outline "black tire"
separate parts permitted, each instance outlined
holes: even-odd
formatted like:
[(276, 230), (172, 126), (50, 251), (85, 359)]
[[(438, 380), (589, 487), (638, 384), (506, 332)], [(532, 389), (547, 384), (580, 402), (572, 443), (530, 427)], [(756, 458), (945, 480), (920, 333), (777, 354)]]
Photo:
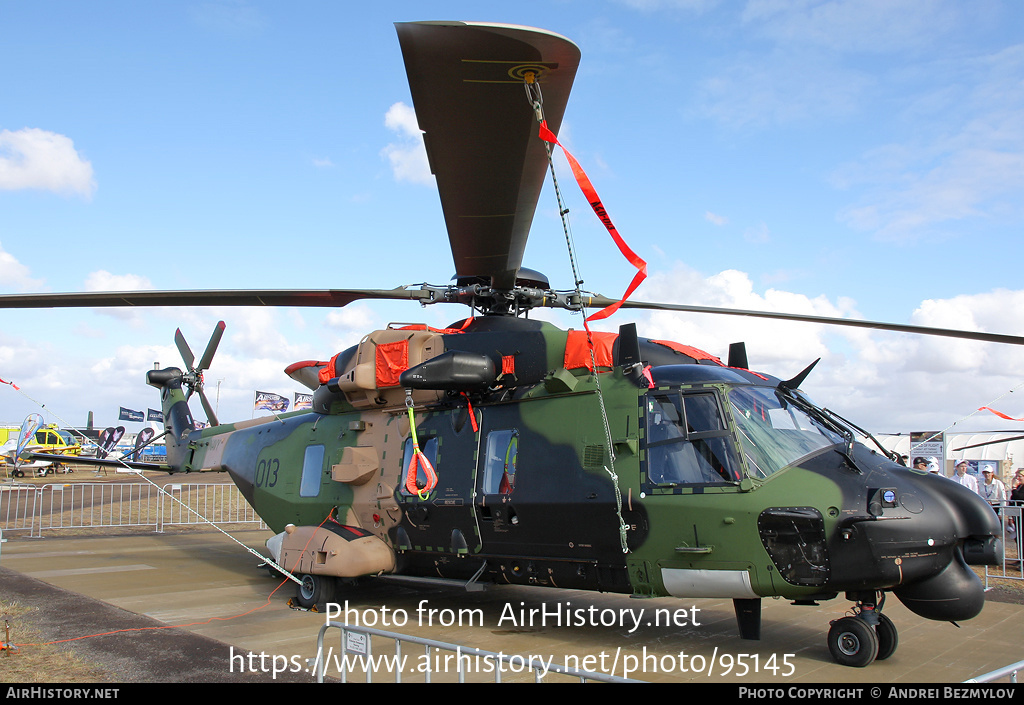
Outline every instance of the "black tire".
[(879, 646), (876, 660), (883, 660), (889, 658), (895, 651), (898, 645), (898, 633), (893, 621), (883, 614), (877, 614), (879, 620), (876, 629), (876, 634), (878, 638)]
[(298, 576), (302, 582), (297, 588), (296, 595), (299, 605), (304, 608), (309, 609), (319, 604), (324, 604), (334, 599), (336, 580), (333, 576), (303, 574)]
[(835, 662), (841, 665), (856, 667), (865, 667), (875, 660), (879, 650), (879, 640), (874, 628), (858, 617), (844, 617), (832, 623), (828, 636), (829, 649)]

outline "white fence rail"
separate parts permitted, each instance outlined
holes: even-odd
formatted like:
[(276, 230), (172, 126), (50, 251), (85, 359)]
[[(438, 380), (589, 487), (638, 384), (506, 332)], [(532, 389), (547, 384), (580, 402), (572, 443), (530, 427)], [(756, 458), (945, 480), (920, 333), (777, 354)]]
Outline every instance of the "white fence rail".
[(985, 575), (985, 588), (989, 589), (989, 578), (998, 578), (1014, 580), (1024, 580), (1024, 572), (1022, 566), (1024, 543), (1021, 535), (1024, 530), (1022, 523), (1022, 515), (1024, 508), (1021, 502), (1008, 501), (1004, 506), (999, 507), (1003, 534), (1004, 560), (1000, 566), (986, 566)]
[(1004, 678), (1008, 678), (1010, 683), (1017, 684), (1017, 673), (1024, 668), (1024, 661), (1017, 662), (996, 670), (965, 681), (965, 683), (992, 683)]
[(233, 484), (169, 484), (159, 487), (146, 483), (69, 483), (37, 486), (22, 484), (0, 485), (0, 528), (6, 531), (27, 530), (31, 536), (38, 537), (45, 531), (68, 529), (135, 527), (151, 528), (155, 532), (163, 532), (166, 527), (199, 525), (211, 522), (218, 524), (251, 524), (264, 529), (263, 522)]

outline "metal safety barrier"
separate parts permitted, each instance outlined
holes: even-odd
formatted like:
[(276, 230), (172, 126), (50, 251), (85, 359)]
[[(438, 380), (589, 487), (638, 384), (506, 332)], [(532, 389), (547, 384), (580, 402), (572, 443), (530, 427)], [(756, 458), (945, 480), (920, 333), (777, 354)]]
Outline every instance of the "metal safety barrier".
[(1002, 538), (1004, 553), (1002, 564), (998, 566), (986, 566), (985, 573), (985, 589), (989, 589), (989, 578), (996, 578), (1014, 580), (1024, 580), (1024, 542), (1021, 535), (1024, 530), (1022, 523), (1022, 516), (1024, 508), (1020, 502), (1008, 501), (998, 508), (1002, 526)]
[(150, 483), (82, 483), (0, 486), (0, 527), (9, 530), (28, 530), (31, 537), (41, 537), (43, 531), (71, 529), (140, 527), (163, 533), (166, 527), (200, 525), (210, 522), (218, 524), (251, 524), (265, 529), (264, 523), (233, 484), (167, 484), (161, 488)]
[(18, 483), (0, 485), (0, 526), (6, 530), (31, 529), (35, 520), (36, 500), (37, 487), (33, 485)]
[[(319, 631), (317, 641), (317, 655), (313, 664), (317, 682), (324, 682), (326, 668), (332, 664), (339, 673), (340, 681), (347, 683), (353, 671), (361, 671), (367, 683), (372, 682), (374, 673), (393, 677), (395, 683), (402, 682), (403, 673), (416, 673), (429, 683), (437, 676), (455, 675), (459, 683), (465, 683), (468, 674), (486, 674), (493, 678), (494, 682), (502, 682), (502, 673), (532, 673), (536, 682), (541, 682), (549, 674), (557, 674), (580, 682), (639, 683), (643, 681), (573, 668), (553, 663), (553, 660), (543, 661), (541, 657), (495, 652), (362, 626), (354, 626), (329, 620)], [(333, 647), (325, 652), (324, 641), (328, 629), (339, 629), (340, 635), (338, 656), (334, 658)], [(373, 651), (373, 637), (390, 640), (394, 648), (392, 653), (375, 655)], [(423, 647), (423, 652), (411, 662), (403, 650), (403, 644), (411, 644)]]
[(1009, 682), (1017, 684), (1017, 672), (1024, 669), (1024, 660), (1017, 662), (974, 678), (964, 681), (964, 683), (991, 683), (1003, 678), (1009, 677)]

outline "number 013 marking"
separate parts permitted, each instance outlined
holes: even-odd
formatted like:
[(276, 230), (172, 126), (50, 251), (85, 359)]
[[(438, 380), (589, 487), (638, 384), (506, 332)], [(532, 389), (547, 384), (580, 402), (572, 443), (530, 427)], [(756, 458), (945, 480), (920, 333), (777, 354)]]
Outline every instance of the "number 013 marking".
[(279, 459), (275, 458), (259, 459), (255, 473), (255, 485), (261, 487), (274, 487), (278, 480), (278, 473), (280, 466)]

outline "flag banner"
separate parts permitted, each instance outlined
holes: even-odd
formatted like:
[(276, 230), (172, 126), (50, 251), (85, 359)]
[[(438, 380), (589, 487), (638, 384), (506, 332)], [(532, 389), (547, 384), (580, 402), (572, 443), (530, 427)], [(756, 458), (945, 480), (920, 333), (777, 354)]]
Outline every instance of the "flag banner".
[(296, 392), (294, 395), (293, 410), (298, 411), (296, 410), (312, 409), (313, 403), (313, 394), (300, 393)]
[(141, 422), (145, 420), (143, 412), (125, 408), (126, 407), (120, 407), (120, 411), (118, 421), (126, 421)]
[(140, 456), (140, 452), (146, 445), (149, 441), (153, 439), (156, 434), (155, 429), (148, 427), (142, 430), (137, 435), (133, 452), (131, 457), (138, 461)]
[(37, 414), (29, 414), (24, 421), (20, 430), (16, 447), (16, 457), (20, 457), (22, 453), (31, 442), (35, 440), (35, 434), (43, 424), (43, 419), (41, 415)]
[(985, 410), (989, 411), (999, 417), (1007, 420), (1018, 421), (1024, 421), (1024, 419), (1020, 418), (1015, 418), (996, 410), (989, 407), (980, 407), (979, 411)]
[(151, 409), (147, 409), (147, 421), (153, 421), (162, 423), (164, 421), (164, 417), (162, 411)]
[(289, 404), (289, 400), (281, 395), (259, 391), (255, 391), (255, 395), (254, 410), (268, 410), (276, 412), (283, 412), (287, 411)]
[(101, 459), (106, 458), (123, 436), (125, 432), (124, 427), (109, 427), (102, 431), (99, 437), (98, 444), (97, 457)]

